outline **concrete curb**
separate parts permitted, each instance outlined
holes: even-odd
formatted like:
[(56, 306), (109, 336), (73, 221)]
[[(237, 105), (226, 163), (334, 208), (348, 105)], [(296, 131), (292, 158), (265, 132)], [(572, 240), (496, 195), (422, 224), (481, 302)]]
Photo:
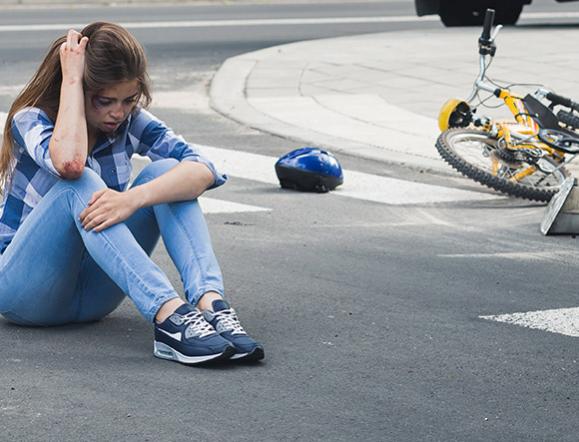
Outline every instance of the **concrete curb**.
[[(381, 33), (291, 43), (245, 54), (227, 60), (214, 76), (210, 92), (210, 107), (229, 118), (255, 129), (304, 143), (325, 147), (340, 154), (391, 163), (447, 176), (458, 176), (456, 172), (439, 157), (434, 147), (438, 131), (435, 119), (441, 104), (449, 98), (470, 92), (478, 67), (476, 47), (477, 31), (469, 29), (410, 31), (397, 34)], [(560, 29), (522, 29), (504, 29), (499, 38), (500, 54), (492, 65), (491, 78), (519, 84), (516, 93), (528, 93), (540, 84), (563, 95), (574, 96), (579, 85), (576, 74), (576, 61), (567, 55), (574, 52), (575, 30)], [(511, 118), (505, 107), (491, 101), (480, 113), (497, 118)], [(541, 63), (519, 52), (522, 39), (540, 55)], [(557, 42), (557, 51), (553, 51), (553, 42)]]
[[(336, 153), (404, 166), (412, 169), (450, 176), (457, 176), (455, 172), (444, 162), (415, 154), (407, 154), (394, 149), (389, 149), (355, 141), (350, 139), (341, 138), (318, 132), (309, 128), (297, 127), (263, 113), (258, 110), (247, 101), (246, 91), (248, 79), (259, 62), (264, 60), (286, 48), (295, 47), (303, 42), (299, 42), (269, 48), (244, 54), (228, 59), (220, 68), (215, 75), (211, 83), (210, 94), (210, 105), (214, 110), (231, 119), (252, 128), (267, 133), (304, 143), (326, 148)], [(400, 131), (401, 136), (411, 137), (413, 136)]]

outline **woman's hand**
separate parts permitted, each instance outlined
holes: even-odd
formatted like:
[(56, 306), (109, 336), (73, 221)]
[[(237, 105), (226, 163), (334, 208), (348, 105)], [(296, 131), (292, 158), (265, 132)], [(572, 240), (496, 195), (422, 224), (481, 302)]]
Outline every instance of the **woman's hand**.
[(83, 77), (85, 61), (85, 49), (88, 42), (88, 37), (84, 37), (78, 32), (72, 29), (68, 31), (67, 37), (67, 41), (62, 44), (60, 48), (60, 59), (63, 77), (63, 81), (80, 81)]
[(120, 192), (107, 188), (95, 192), (90, 200), (86, 209), (81, 212), (80, 216), (80, 220), (85, 230), (99, 232), (115, 224), (122, 222), (130, 217), (139, 207), (137, 200), (128, 192)]

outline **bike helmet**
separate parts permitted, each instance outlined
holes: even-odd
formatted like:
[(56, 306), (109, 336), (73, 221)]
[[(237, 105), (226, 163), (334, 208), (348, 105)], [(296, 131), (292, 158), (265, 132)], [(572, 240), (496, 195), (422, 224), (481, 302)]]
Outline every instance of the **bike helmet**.
[(322, 149), (311, 147), (303, 147), (287, 153), (279, 158), (275, 165), (276, 173), (282, 188), (323, 193), (334, 189), (343, 183), (343, 175), (341, 166), (336, 158), (330, 153)]

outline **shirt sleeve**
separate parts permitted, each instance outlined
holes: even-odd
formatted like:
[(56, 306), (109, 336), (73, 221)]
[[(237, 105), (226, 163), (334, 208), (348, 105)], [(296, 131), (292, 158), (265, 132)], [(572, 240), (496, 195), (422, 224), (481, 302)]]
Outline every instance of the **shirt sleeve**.
[(37, 108), (24, 108), (15, 114), (12, 121), (11, 133), (16, 144), (28, 154), (39, 167), (60, 178), (62, 178), (54, 166), (51, 159), (49, 149), (49, 143), (53, 133), (54, 128), (54, 124), (48, 117), (45, 112)]
[(210, 170), (214, 177), (214, 182), (208, 189), (215, 188), (224, 184), (228, 178), (225, 174), (220, 174), (217, 170), (213, 163), (201, 155), (198, 148), (186, 142), (181, 136), (177, 135), (160, 120), (144, 109), (140, 109), (133, 117), (129, 131), (132, 136), (138, 140), (138, 146), (134, 152), (140, 155), (147, 156), (153, 161), (166, 158), (173, 158), (179, 161), (193, 161), (205, 164)]

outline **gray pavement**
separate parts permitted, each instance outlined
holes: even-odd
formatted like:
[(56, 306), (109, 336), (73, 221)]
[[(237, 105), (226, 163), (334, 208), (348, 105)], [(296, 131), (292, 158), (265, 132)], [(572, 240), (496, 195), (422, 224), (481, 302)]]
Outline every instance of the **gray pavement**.
[[(211, 91), (211, 106), (222, 114), (256, 129), (311, 144), (320, 145), (339, 153), (384, 161), (445, 174), (454, 173), (438, 156), (434, 144), (438, 131), (436, 120), (440, 106), (450, 97), (466, 98), (478, 71), (477, 39), (481, 31), (477, 27), (374, 34), (300, 42), (265, 49), (231, 58), (224, 63), (213, 79)], [(576, 96), (579, 89), (579, 58), (570, 55), (576, 51), (577, 29), (554, 29), (527, 24), (520, 27), (503, 29), (497, 40), (498, 51), (489, 73), (491, 78), (504, 80), (508, 83), (542, 84), (562, 94)], [(495, 116), (509, 115), (495, 109), (482, 109), (483, 113)], [(520, 92), (535, 90), (536, 84), (515, 88)], [(494, 98), (487, 102), (491, 107), (500, 103)], [(553, 52), (553, 41), (557, 41), (557, 50)]]
[[(91, 440), (310, 441), (495, 441), (575, 441), (579, 425), (575, 416), (579, 397), (576, 337), (481, 320), (481, 315), (577, 307), (576, 282), (570, 276), (577, 271), (577, 239), (541, 236), (537, 229), (544, 208), (524, 201), (507, 199), (392, 205), (342, 197), (344, 189), (321, 196), (284, 191), (275, 185), (232, 173), (230, 183), (207, 194), (209, 198), (270, 209), (258, 212), (209, 213), (207, 219), (226, 282), (226, 289), (247, 329), (266, 346), (267, 361), (255, 366), (233, 365), (194, 369), (153, 358), (151, 329), (128, 300), (103, 322), (46, 329), (19, 328), (0, 320), (3, 351), (0, 364), (0, 441)], [(298, 144), (237, 125), (206, 108), (205, 86), (219, 58), (278, 43), (282, 39), (304, 40), (325, 29), (292, 26), (258, 29), (142, 30), (138, 32), (149, 53), (155, 89), (153, 111), (189, 141), (224, 148), (234, 159), (243, 152), (276, 157)], [(46, 35), (43, 30), (1, 34), (0, 48), (0, 112), (3, 92), (14, 95), (45, 49)], [(346, 168), (395, 179), (376, 189), (383, 194), (399, 194), (404, 180), (446, 185), (471, 183), (344, 155), (341, 159)], [(425, 106), (409, 109), (429, 121), (447, 94), (423, 86), (415, 92)], [(182, 295), (179, 275), (161, 242), (153, 256)], [(476, 71), (475, 29), (471, 40), (465, 42), (463, 67), (470, 80)], [(559, 38), (562, 52), (570, 49), (573, 32), (562, 33), (542, 27), (535, 32)], [(410, 99), (407, 92), (393, 90), (385, 103), (402, 109)], [(449, 38), (441, 53), (452, 51), (439, 64), (462, 58), (457, 43)], [(71, 13), (56, 10), (48, 23), (72, 22)], [(22, 22), (46, 23), (46, 14), (22, 15)], [(508, 46), (499, 40), (499, 54), (493, 68), (500, 67)], [(532, 66), (541, 80), (548, 74), (546, 66)], [(419, 31), (427, 40), (448, 35)], [(387, 45), (408, 38), (409, 32), (387, 40)], [(184, 17), (187, 11), (178, 8), (165, 12)], [(149, 9), (146, 14), (161, 20), (159, 9)], [(537, 47), (547, 55), (548, 44), (540, 41)], [(472, 30), (447, 30), (456, 36)], [(448, 79), (460, 67), (448, 67)], [(469, 92), (461, 86), (448, 92)], [(549, 85), (562, 91), (559, 80)], [(99, 13), (86, 8), (82, 16)], [(431, 107), (424, 103), (431, 94)]]

